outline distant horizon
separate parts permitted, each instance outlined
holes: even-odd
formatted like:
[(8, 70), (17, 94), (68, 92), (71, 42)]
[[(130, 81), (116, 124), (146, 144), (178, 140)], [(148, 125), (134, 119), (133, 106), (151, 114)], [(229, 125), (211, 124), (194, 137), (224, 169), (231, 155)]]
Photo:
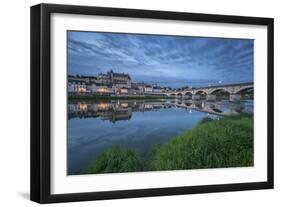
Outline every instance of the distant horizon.
[(164, 35), (147, 35), (93, 32), (83, 32), (69, 31), (67, 40), (68, 46), (68, 75), (93, 76), (112, 70), (117, 73), (124, 73), (129, 74), (133, 82), (143, 82), (153, 84), (158, 84), (159, 86), (177, 88), (189, 86), (193, 87), (233, 83), (253, 82), (253, 52), (254, 40), (244, 39), (235, 39), (200, 37), (188, 37)]

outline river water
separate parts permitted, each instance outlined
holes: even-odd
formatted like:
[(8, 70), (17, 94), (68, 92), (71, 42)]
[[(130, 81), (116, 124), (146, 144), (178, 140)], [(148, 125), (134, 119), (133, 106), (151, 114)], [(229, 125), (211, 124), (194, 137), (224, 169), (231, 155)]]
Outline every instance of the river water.
[(233, 103), (226, 101), (211, 102), (184, 100), (172, 100), (132, 100), (90, 101), (73, 101), (68, 103), (68, 122), (67, 161), (68, 175), (78, 174), (97, 158), (99, 154), (115, 145), (134, 149), (144, 159), (155, 145), (164, 143), (175, 136), (193, 128), (205, 117), (218, 118), (225, 115), (232, 114), (238, 114), (242, 112), (253, 112), (253, 100), (247, 100), (237, 103)]

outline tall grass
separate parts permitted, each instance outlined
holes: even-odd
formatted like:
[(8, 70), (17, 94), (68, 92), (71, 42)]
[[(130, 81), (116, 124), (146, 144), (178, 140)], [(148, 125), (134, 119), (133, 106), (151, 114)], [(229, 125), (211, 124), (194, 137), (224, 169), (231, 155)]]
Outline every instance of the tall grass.
[(118, 146), (115, 146), (104, 152), (98, 157), (96, 161), (89, 165), (87, 169), (85, 169), (84, 173), (86, 174), (99, 173), (130, 172), (135, 171), (139, 171), (140, 169), (140, 161), (136, 154), (133, 150), (122, 148)]
[(196, 127), (189, 131), (173, 138), (165, 144), (159, 145), (152, 150), (151, 154), (147, 160), (141, 160), (133, 150), (117, 147), (116, 146), (104, 152), (98, 157), (96, 161), (87, 168), (84, 173), (105, 173), (122, 172), (168, 170), (194, 169), (211, 168), (240, 167), (253, 166), (253, 115), (249, 114), (240, 114), (242, 115), (227, 116), (219, 120), (205, 119)]
[(153, 153), (150, 164), (152, 170), (198, 169), (201, 168), (217, 168), (234, 167), (253, 166), (253, 119), (252, 115), (241, 114), (243, 115), (225, 117), (220, 120), (212, 121), (209, 120), (202, 123), (198, 126), (190, 131), (173, 138), (170, 142), (159, 147)]

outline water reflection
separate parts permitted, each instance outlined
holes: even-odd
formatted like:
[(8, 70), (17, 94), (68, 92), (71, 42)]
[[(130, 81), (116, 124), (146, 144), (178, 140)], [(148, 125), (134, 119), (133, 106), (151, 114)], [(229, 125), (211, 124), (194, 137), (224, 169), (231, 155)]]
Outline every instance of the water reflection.
[(68, 120), (67, 161), (68, 175), (77, 174), (97, 158), (100, 154), (114, 145), (117, 145), (135, 150), (141, 158), (147, 157), (153, 148), (159, 144), (165, 143), (175, 136), (190, 130), (198, 125), (206, 116), (216, 118), (228, 114), (236, 114), (242, 112), (253, 112), (253, 101), (245, 101), (238, 103), (231, 103), (227, 101), (214, 102), (179, 100), (172, 100), (130, 100), (92, 101), (83, 101), (69, 102), (68, 107)]
[(225, 101), (211, 102), (203, 101), (181, 100), (151, 100), (147, 101), (141, 100), (142, 101), (124, 100), (113, 100), (111, 101), (82, 102), (73, 102), (68, 104), (68, 119), (77, 118), (75, 117), (84, 118), (99, 118), (103, 120), (108, 120), (114, 123), (114, 122), (122, 120), (130, 120), (132, 117), (134, 112), (142, 112), (163, 109), (176, 108), (180, 108), (184, 109), (189, 110), (190, 114), (194, 110), (210, 114), (217, 115), (231, 115), (238, 114), (244, 112), (253, 112), (253, 105), (252, 101), (233, 102)]

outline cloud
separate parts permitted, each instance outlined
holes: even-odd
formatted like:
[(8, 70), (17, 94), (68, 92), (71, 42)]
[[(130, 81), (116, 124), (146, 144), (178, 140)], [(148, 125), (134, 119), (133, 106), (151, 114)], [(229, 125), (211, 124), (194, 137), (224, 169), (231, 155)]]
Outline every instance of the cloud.
[(189, 37), (154, 35), (143, 35), (112, 33), (90, 32), (68, 32), (68, 70), (70, 74), (76, 74), (95, 75), (100, 72), (104, 72), (110, 69), (119, 72), (129, 73), (135, 81), (154, 81), (159, 83), (163, 80), (175, 84), (176, 81), (180, 84), (188, 85), (192, 82), (201, 83), (213, 81), (234, 82), (249, 81), (253, 81), (253, 40), (237, 39), (215, 38)]

